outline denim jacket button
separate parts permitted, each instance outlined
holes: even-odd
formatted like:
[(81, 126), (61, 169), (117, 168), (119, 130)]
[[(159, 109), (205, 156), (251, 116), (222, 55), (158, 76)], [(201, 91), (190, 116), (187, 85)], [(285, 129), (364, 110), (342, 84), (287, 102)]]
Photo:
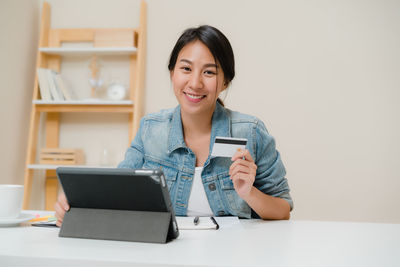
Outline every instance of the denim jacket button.
[(214, 191), (216, 188), (215, 183), (212, 183), (208, 185), (209, 189), (212, 191)]
[(222, 216), (226, 214), (225, 213), (224, 211), (218, 211), (218, 216)]

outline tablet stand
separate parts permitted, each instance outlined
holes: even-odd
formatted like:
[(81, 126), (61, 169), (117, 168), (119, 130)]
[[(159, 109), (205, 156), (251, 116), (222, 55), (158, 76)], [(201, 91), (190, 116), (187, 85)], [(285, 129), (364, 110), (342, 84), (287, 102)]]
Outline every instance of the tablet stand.
[(95, 209), (85, 208), (78, 208), (72, 207), (65, 215), (59, 235), (61, 237), (68, 237), (83, 238), (128, 241), (144, 242), (161, 243), (165, 243), (169, 240), (168, 233), (171, 221), (171, 212), (165, 212), (138, 211), (126, 210)]

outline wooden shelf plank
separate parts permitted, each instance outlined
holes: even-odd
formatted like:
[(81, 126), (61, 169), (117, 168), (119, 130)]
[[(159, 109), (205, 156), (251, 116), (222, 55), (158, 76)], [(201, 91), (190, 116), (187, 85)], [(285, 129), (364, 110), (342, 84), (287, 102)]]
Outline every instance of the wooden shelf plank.
[(81, 105), (69, 104), (35, 104), (36, 111), (43, 112), (82, 112), (91, 113), (96, 112), (119, 113), (134, 113), (134, 108), (133, 104), (127, 105), (118, 105), (104, 104), (106, 105), (100, 104)]
[(133, 101), (129, 100), (118, 101), (100, 100), (86, 100), (64, 101), (52, 101), (36, 100), (32, 100), (33, 103), (37, 111), (42, 112), (101, 112), (124, 113), (133, 113), (134, 108)]
[(100, 55), (131, 55), (137, 53), (137, 49), (134, 47), (84, 47), (80, 48), (74, 47), (39, 47), (39, 51), (45, 54), (56, 55), (91, 55), (95, 54)]
[(128, 105), (133, 105), (133, 101), (129, 100), (114, 101), (108, 100), (81, 100), (61, 101), (56, 101), (36, 100), (32, 100), (33, 104), (48, 105), (115, 105), (119, 105), (123, 106)]
[(30, 164), (26, 167), (29, 169), (38, 170), (54, 170), (58, 168), (59, 167), (71, 167), (88, 168), (116, 168), (116, 166), (109, 166), (91, 165), (59, 165), (41, 164)]

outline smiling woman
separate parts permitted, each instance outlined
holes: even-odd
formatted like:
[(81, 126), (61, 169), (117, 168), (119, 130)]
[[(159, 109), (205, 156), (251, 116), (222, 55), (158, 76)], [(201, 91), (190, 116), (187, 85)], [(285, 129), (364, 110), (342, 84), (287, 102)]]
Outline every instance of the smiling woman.
[[(232, 48), (227, 38), (216, 28), (205, 25), (197, 28), (187, 29), (178, 40), (171, 54), (168, 67), (175, 94), (179, 104), (176, 108), (162, 111), (143, 117), (137, 134), (127, 151), (124, 160), (119, 164), (119, 168), (161, 168), (165, 174), (174, 210), (178, 216), (205, 216), (214, 215), (218, 216), (231, 215), (245, 218), (288, 219), (293, 205), (284, 167), (279, 153), (276, 149), (274, 138), (269, 135), (262, 121), (255, 117), (230, 110), (224, 107), (218, 97), (221, 92), (226, 90), (235, 75), (234, 58)], [(233, 158), (225, 158), (210, 156), (216, 136), (248, 139), (246, 149), (237, 151)], [(56, 214), (60, 225), (68, 205), (62, 194), (56, 206)]]
[[(192, 28), (185, 31), (178, 40), (171, 54), (168, 66), (169, 71), (172, 73), (178, 60), (179, 53), (185, 46), (196, 41), (206, 46), (208, 53), (211, 53), (212, 59), (209, 64), (205, 65), (205, 67), (215, 67), (214, 74), (216, 74), (218, 69), (216, 68), (222, 68), (225, 89), (233, 79), (235, 75), (235, 64), (233, 51), (229, 41), (224, 34), (215, 28), (207, 25), (204, 25), (197, 28)], [(218, 102), (223, 106), (223, 102), (218, 98)], [(189, 64), (193, 62), (188, 61)]]
[(171, 79), (174, 86), (175, 95), (181, 107), (181, 114), (183, 121), (188, 116), (210, 117), (215, 108), (216, 102), (220, 93), (228, 87), (224, 81), (224, 74), (218, 63), (214, 63), (214, 58), (206, 46), (201, 41), (197, 40), (186, 45), (180, 52), (175, 66), (171, 71)]

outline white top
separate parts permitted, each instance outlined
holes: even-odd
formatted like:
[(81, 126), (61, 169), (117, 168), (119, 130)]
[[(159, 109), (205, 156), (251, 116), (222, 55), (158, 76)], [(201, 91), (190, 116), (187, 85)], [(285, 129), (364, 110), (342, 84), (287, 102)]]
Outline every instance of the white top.
[(213, 213), (210, 207), (205, 191), (204, 186), (202, 182), (201, 174), (203, 169), (203, 167), (196, 167), (192, 185), (192, 187), (188, 203), (187, 216), (213, 216)]

